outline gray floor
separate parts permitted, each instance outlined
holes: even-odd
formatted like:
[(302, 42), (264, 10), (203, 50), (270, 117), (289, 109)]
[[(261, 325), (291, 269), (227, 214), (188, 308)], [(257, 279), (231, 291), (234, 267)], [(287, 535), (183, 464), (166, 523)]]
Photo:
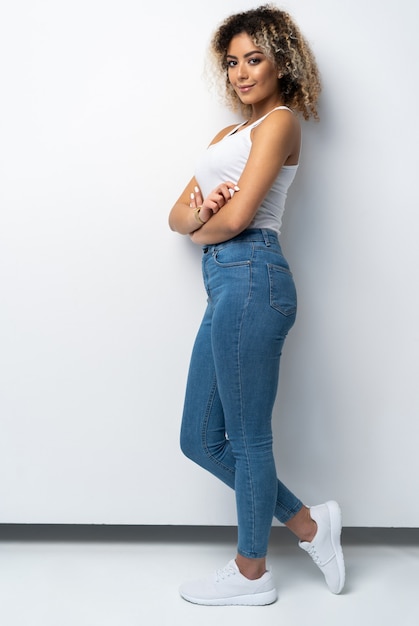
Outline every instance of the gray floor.
[(0, 526), (0, 626), (105, 626), (164, 625), (201, 626), (220, 624), (257, 625), (258, 621), (263, 625), (356, 626), (419, 626), (419, 529), (344, 529), (343, 540), (347, 571), (347, 584), (343, 595), (335, 596), (328, 591), (319, 572), (307, 555), (298, 548), (294, 539), (285, 528), (273, 528), (270, 552), (270, 562), (278, 585), (279, 599), (274, 605), (263, 607), (203, 607), (190, 604), (179, 598), (177, 587), (183, 579), (203, 575), (224, 564), (234, 556), (235, 532), (233, 528), (121, 527), (38, 527)]

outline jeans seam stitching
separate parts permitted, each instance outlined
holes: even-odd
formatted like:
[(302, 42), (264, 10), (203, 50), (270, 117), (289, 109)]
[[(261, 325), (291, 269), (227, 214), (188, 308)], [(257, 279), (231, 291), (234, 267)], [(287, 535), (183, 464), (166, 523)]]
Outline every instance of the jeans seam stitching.
[(232, 475), (235, 473), (232, 469), (225, 465), (214, 456), (210, 451), (210, 449), (207, 443), (207, 428), (212, 405), (215, 393), (217, 389), (217, 383), (215, 375), (214, 377), (213, 384), (211, 390), (210, 396), (207, 405), (202, 427), (201, 438), (202, 447), (208, 459), (209, 459), (215, 464), (227, 471)]
[[(252, 543), (252, 553), (254, 553), (255, 541), (255, 520), (254, 485), (252, 479), (252, 473), (250, 470), (249, 454), (248, 452), (247, 437), (245, 436), (246, 430), (243, 417), (243, 405), (242, 382), (242, 370), (240, 366), (240, 344), (242, 333), (242, 328), (245, 315), (248, 308), (252, 290), (252, 265), (249, 261), (249, 270), (250, 274), (249, 279), (249, 291), (246, 306), (243, 310), (240, 325), (238, 343), (237, 363), (240, 374), (239, 378), (240, 384), (240, 419), (243, 435), (243, 445), (246, 455), (246, 459), (249, 475), (249, 484), (251, 492), (252, 514), (252, 527), (251, 531)], [(253, 243), (252, 250), (252, 260), (253, 258), (255, 245)]]

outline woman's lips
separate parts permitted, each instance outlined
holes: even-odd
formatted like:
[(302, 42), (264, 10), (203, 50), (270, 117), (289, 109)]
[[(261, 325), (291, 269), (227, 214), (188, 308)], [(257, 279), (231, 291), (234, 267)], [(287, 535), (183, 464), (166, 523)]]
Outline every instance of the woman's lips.
[(245, 93), (251, 90), (254, 86), (255, 85), (239, 85), (237, 88), (241, 93)]

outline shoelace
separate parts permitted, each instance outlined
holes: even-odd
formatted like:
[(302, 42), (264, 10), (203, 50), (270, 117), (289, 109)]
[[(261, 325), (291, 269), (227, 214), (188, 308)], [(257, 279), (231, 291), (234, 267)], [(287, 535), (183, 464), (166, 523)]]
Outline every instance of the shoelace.
[(327, 560), (322, 561), (316, 550), (315, 546), (311, 546), (308, 550), (308, 553), (316, 564), (320, 567), (324, 567), (325, 566), (331, 561), (335, 558), (335, 554), (332, 552)]
[(317, 554), (315, 546), (311, 546), (308, 550), (308, 553), (315, 563), (319, 565), (321, 562), (319, 555)]
[(224, 580), (229, 577), (237, 574), (237, 572), (233, 566), (232, 565), (228, 565), (223, 568), (216, 570), (216, 579), (218, 583), (220, 580)]

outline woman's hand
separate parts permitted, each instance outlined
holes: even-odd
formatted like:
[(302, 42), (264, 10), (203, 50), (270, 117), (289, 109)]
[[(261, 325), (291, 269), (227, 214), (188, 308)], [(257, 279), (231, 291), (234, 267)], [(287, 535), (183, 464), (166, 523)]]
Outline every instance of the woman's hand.
[[(225, 183), (222, 183), (209, 193), (204, 201), (201, 190), (196, 186), (190, 198), (190, 207), (193, 209), (200, 208), (198, 216), (200, 221), (205, 225), (213, 215), (217, 213), (220, 209), (228, 203), (234, 193), (235, 192), (239, 191), (239, 187), (234, 183), (230, 181), (226, 181)], [(194, 231), (191, 235), (192, 238), (198, 231)]]
[(207, 206), (204, 206), (203, 202), (202, 193), (197, 185), (191, 194), (190, 199), (190, 207), (193, 209), (200, 208), (199, 213), (199, 220), (205, 223), (210, 219), (214, 212), (212, 209)]

